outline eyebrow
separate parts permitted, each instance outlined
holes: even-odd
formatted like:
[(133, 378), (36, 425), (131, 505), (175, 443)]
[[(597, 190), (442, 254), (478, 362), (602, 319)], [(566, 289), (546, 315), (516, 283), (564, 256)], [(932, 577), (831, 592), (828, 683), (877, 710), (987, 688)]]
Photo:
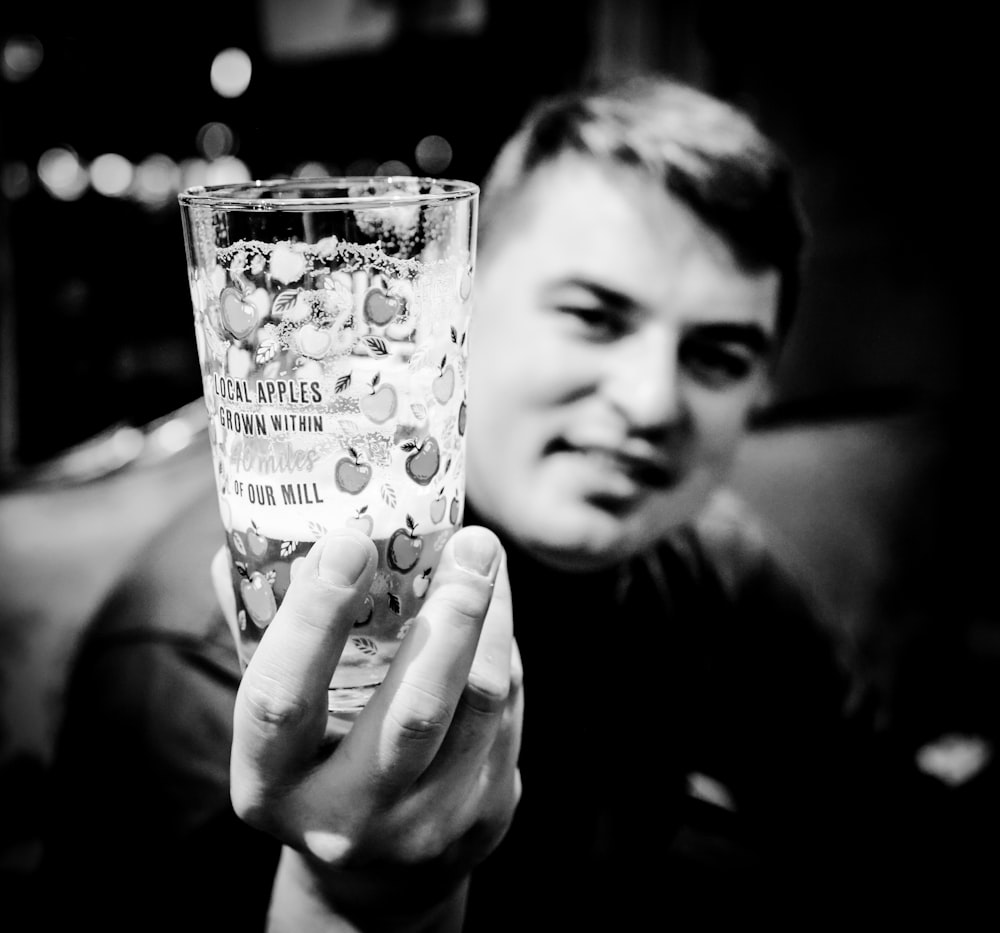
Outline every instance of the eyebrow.
[(576, 277), (571, 277), (554, 282), (545, 290), (549, 293), (556, 292), (562, 289), (577, 288), (591, 293), (601, 304), (617, 310), (631, 310), (637, 307), (636, 302), (626, 294), (587, 279)]
[[(763, 355), (769, 352), (773, 344), (773, 338), (761, 325), (754, 323), (712, 322), (691, 324), (690, 332), (696, 332), (698, 336), (707, 338), (719, 342), (740, 343), (755, 353)], [(577, 288), (589, 292), (605, 306), (621, 311), (632, 311), (639, 306), (629, 295), (585, 278), (570, 277), (553, 282), (546, 290), (550, 294), (565, 288)]]

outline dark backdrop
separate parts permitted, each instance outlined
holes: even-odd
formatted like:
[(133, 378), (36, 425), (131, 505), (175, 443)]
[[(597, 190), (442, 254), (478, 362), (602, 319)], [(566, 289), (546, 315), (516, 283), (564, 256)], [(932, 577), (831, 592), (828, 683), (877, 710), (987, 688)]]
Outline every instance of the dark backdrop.
[[(295, 57), (296, 32), (287, 22), (292, 7), (323, 7), (309, 0), (284, 3), (280, 49), (263, 1), (146, 5), (141, 16), (111, 5), (34, 2), (7, 6), (0, 16), (0, 38), (34, 35), (45, 52), (40, 68), (25, 81), (0, 80), (0, 161), (32, 174), (40, 155), (52, 146), (70, 146), (85, 165), (102, 152), (118, 152), (137, 164), (154, 152), (180, 162), (197, 154), (197, 130), (209, 121), (222, 121), (235, 130), (235, 152), (255, 177), (289, 173), (306, 160), (322, 161), (332, 172), (398, 158), (415, 168), (414, 147), (428, 133), (447, 138), (454, 154), (443, 174), (479, 181), (497, 147), (535, 97), (586, 80), (649, 66), (670, 70), (750, 108), (797, 162), (814, 234), (801, 311), (779, 373), (779, 410), (810, 413), (929, 404), (963, 427), (955, 441), (963, 444), (993, 412), (988, 375), (995, 328), (976, 235), (996, 196), (987, 186), (983, 60), (977, 49), (984, 26), (956, 4), (897, 15), (852, 2), (797, 5), (627, 0), (399, 3), (393, 32), (380, 41)], [(0, 405), (0, 456), (6, 473), (37, 464), (117, 423), (142, 425), (199, 395), (179, 220), (173, 199), (156, 209), (87, 191), (75, 201), (58, 201), (32, 178), (16, 190), (6, 183), (0, 212), (4, 249), (0, 273), (4, 379)], [(247, 50), (255, 68), (247, 93), (224, 100), (208, 86), (211, 58), (229, 45)], [(353, 2), (342, 33), (397, 4)]]

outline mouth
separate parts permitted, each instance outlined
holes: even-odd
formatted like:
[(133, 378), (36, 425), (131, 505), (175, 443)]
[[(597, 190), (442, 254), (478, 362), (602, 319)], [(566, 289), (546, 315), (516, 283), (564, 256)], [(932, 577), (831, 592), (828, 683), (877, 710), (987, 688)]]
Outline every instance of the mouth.
[(677, 468), (660, 456), (635, 453), (599, 444), (574, 444), (561, 438), (549, 443), (546, 454), (567, 454), (579, 457), (597, 470), (626, 478), (639, 487), (654, 490), (667, 490), (677, 483), (679, 474)]

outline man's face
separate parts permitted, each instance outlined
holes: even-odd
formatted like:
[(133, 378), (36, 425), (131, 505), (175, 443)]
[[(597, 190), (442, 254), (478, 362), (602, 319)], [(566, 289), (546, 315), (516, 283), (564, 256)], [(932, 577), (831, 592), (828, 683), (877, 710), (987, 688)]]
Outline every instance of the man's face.
[(779, 279), (776, 270), (751, 275), (737, 267), (729, 247), (682, 203), (625, 170), (611, 170), (574, 154), (537, 169), (516, 207), (479, 254), (471, 337), (468, 455), (468, 496), (485, 517), (545, 561), (576, 570), (611, 565), (645, 547), (670, 527), (692, 518), (728, 471), (745, 430), (748, 411), (766, 388), (768, 355), (774, 336)]

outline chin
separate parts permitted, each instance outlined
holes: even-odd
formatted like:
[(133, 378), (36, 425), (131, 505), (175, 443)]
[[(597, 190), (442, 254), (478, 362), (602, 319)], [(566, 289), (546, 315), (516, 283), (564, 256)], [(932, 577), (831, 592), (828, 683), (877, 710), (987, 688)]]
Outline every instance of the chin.
[(527, 529), (520, 543), (543, 563), (564, 571), (587, 572), (603, 570), (620, 564), (646, 548), (657, 538), (654, 530), (634, 515), (630, 519), (609, 514), (605, 509), (588, 504), (580, 503), (548, 516), (546, 522)]

